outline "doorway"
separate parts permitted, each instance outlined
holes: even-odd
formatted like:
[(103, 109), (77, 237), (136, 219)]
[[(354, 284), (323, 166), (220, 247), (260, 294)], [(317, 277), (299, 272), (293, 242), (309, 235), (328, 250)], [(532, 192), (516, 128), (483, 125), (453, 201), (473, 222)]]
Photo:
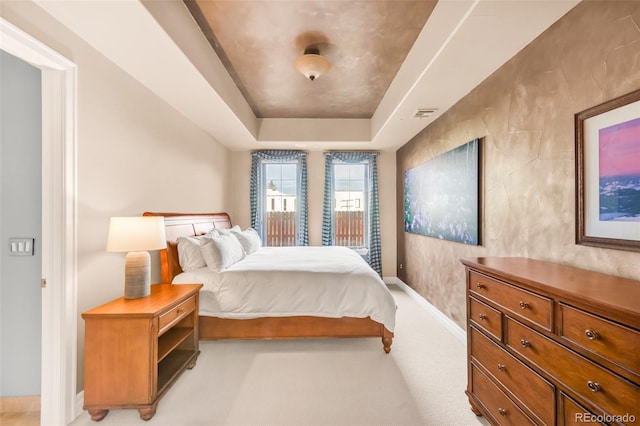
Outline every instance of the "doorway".
[(76, 259), (77, 255), (76, 240), (76, 88), (77, 80), (75, 64), (7, 21), (0, 17), (0, 49), (40, 69), (42, 77), (42, 271), (43, 278), (42, 299), (41, 384), (41, 425), (66, 425), (76, 417), (76, 383), (77, 311), (76, 292), (77, 274)]
[(0, 125), (1, 131), (0, 178), (0, 203), (1, 209), (0, 240), (4, 242), (1, 247), (0, 274), (0, 375), (1, 391), (0, 424), (39, 424), (41, 369), (41, 292), (40, 287), (41, 267), (41, 202), (42, 198), (41, 181), (41, 115), (41, 70), (0, 49)]

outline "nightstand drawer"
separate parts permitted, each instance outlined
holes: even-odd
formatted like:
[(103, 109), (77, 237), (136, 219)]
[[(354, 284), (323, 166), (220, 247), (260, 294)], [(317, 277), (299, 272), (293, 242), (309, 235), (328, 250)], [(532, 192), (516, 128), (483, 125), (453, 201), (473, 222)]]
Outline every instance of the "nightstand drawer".
[[(499, 382), (514, 395), (518, 395), (519, 400), (537, 417), (545, 424), (550, 425), (554, 424), (555, 412), (553, 408), (555, 400), (555, 387), (529, 368), (516, 359), (496, 344), (492, 342), (475, 329), (471, 327), (471, 356)], [(521, 385), (526, 382), (526, 386)]]
[(496, 386), (488, 377), (472, 364), (471, 367), (471, 383), (473, 393), (477, 395), (484, 395), (483, 404), (488, 411), (500, 425), (508, 425), (521, 426), (535, 423), (528, 418), (513, 401)]
[(493, 279), (474, 272), (469, 272), (469, 291), (482, 297), (498, 305), (506, 310), (523, 319), (536, 324), (548, 331), (552, 331), (552, 322), (553, 304), (551, 299), (536, 294)]
[(507, 322), (507, 345), (527, 359), (557, 378), (563, 384), (607, 413), (614, 415), (627, 414), (640, 418), (640, 410), (638, 406), (640, 399), (640, 387), (622, 378), (523, 325), (509, 318)]
[(191, 297), (169, 311), (159, 317), (159, 334), (161, 334), (167, 329), (171, 327), (174, 323), (179, 321), (187, 315), (194, 311), (196, 306), (196, 297)]
[(640, 376), (640, 332), (563, 304), (560, 304), (562, 316), (561, 320), (560, 335), (571, 342), (602, 357)]

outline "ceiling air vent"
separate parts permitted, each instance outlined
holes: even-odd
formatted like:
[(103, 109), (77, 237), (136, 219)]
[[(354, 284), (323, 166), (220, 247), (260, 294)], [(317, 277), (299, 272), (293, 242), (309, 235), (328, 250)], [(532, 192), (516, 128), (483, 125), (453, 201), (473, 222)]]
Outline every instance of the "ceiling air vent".
[(414, 117), (415, 118), (425, 118), (430, 116), (438, 109), (418, 109), (415, 114)]

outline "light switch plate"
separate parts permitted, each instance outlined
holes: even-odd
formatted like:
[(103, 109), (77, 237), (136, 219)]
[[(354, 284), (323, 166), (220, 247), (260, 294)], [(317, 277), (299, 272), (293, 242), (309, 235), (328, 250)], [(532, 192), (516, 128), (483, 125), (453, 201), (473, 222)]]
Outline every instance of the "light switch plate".
[(34, 256), (34, 246), (35, 238), (9, 238), (9, 254), (12, 256)]

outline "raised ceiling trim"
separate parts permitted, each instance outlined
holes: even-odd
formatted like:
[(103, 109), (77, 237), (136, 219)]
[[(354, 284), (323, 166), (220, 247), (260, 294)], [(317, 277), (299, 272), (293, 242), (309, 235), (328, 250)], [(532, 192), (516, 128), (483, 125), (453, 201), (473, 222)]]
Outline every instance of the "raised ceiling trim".
[[(579, 0), (524, 0), (509, 2), (501, 0), (480, 0), (440, 1), (437, 5), (383, 99), (372, 119), (359, 119), (333, 122), (328, 130), (325, 119), (261, 119), (257, 118), (182, 1), (125, 1), (57, 2), (35, 0), (40, 6), (145, 86), (179, 111), (219, 142), (233, 150), (293, 147), (296, 142), (313, 141), (315, 149), (322, 149), (322, 143), (330, 144), (331, 148), (360, 149), (365, 144), (367, 149), (396, 150), (437, 118), (579, 2)], [(426, 104), (438, 110), (434, 115), (421, 120), (412, 119), (416, 109)]]

